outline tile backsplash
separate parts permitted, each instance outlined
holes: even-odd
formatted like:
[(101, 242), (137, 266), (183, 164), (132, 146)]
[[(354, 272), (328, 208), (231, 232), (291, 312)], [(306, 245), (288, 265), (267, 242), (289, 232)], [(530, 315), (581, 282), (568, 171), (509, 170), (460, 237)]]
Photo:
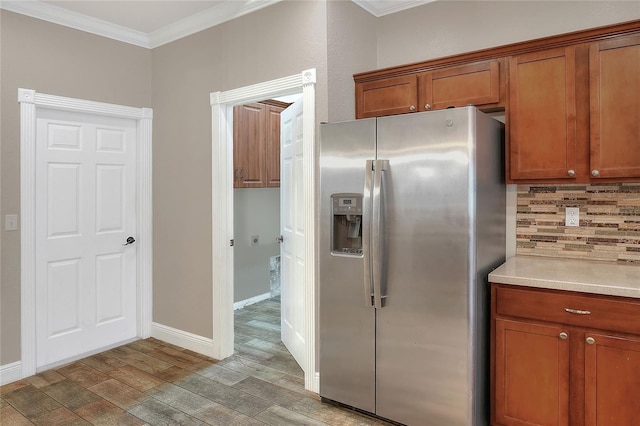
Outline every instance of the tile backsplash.
[[(577, 185), (518, 185), (517, 194), (516, 235), (516, 254), (525, 255), (586, 259), (640, 264), (640, 182), (619, 184)], [(565, 211), (566, 207), (578, 207), (580, 211), (578, 227), (565, 227)]]

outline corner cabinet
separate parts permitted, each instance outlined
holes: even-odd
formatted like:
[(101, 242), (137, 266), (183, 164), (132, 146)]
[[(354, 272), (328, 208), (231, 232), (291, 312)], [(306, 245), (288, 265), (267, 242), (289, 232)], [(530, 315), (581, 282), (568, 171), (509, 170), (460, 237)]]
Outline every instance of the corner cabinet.
[(640, 424), (640, 316), (640, 300), (618, 297), (492, 284), (491, 382), (491, 425), (496, 426), (534, 425), (547, 426), (619, 426)]
[(365, 76), (361, 81), (356, 76), (356, 118), (365, 118), (433, 110), (471, 105), (475, 105), (484, 109), (504, 107), (505, 77), (504, 60), (490, 60), (455, 66), (437, 67), (420, 72), (412, 72), (406, 75), (378, 78), (367, 80)]
[(242, 188), (279, 187), (280, 183), (280, 114), (287, 104), (275, 105), (263, 103), (234, 106), (234, 146), (233, 150), (234, 170), (234, 188)]

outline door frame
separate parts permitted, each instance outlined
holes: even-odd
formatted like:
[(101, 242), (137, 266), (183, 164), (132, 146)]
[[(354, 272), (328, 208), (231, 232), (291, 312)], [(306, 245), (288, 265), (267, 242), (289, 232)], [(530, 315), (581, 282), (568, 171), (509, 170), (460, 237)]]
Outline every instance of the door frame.
[(317, 393), (319, 389), (319, 376), (316, 370), (315, 226), (315, 98), (316, 69), (312, 68), (291, 76), (226, 91), (209, 93), (212, 112), (212, 281), (213, 357), (221, 360), (234, 354), (233, 279), (233, 251), (230, 243), (233, 238), (233, 106), (275, 97), (299, 93), (303, 93), (303, 169), (305, 237), (304, 303), (305, 315), (305, 360), (308, 367), (305, 373), (305, 388)]
[(136, 174), (137, 266), (137, 296), (136, 305), (137, 337), (146, 338), (151, 335), (152, 307), (152, 136), (152, 120), (153, 112), (151, 108), (139, 108), (38, 93), (34, 90), (19, 88), (18, 99), (20, 106), (20, 147), (21, 241), (21, 374), (23, 378), (36, 374), (36, 322), (35, 318), (36, 304), (35, 290), (36, 252), (35, 224), (36, 212), (35, 200), (36, 190), (36, 123), (39, 109), (58, 110), (137, 120), (136, 157), (137, 170)]

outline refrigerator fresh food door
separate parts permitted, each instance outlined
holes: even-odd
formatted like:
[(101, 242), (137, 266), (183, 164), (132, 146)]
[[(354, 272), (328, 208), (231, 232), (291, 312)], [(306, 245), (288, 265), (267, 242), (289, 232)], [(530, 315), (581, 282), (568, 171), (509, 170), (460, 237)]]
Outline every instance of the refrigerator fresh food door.
[[(375, 157), (376, 119), (367, 119), (350, 122), (321, 125), (319, 165), (320, 180), (319, 217), (319, 282), (320, 304), (319, 311), (320, 333), (319, 346), (320, 396), (371, 412), (375, 412), (375, 310), (371, 302), (372, 287), (365, 289), (364, 256), (369, 250), (363, 247), (365, 234), (369, 230), (364, 222), (371, 216), (366, 204), (371, 204), (371, 194), (364, 194), (366, 167)], [(366, 180), (371, 184), (372, 170)]]
[(388, 160), (388, 169), (382, 174), (383, 232), (383, 252), (385, 257), (382, 289), (383, 299), (382, 308), (377, 310), (377, 355), (376, 414), (407, 425), (472, 425), (472, 410), (470, 326), (470, 258), (473, 244), (472, 189), (473, 138), (470, 132), (476, 111), (470, 107), (383, 118), (378, 120), (378, 159)]

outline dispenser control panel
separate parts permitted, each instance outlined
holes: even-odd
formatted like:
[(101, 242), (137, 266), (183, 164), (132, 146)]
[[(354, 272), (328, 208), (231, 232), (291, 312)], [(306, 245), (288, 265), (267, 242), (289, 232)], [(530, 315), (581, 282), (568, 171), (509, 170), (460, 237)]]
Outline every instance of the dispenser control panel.
[(362, 194), (345, 193), (331, 195), (332, 202), (331, 229), (331, 240), (332, 254), (347, 256), (362, 256)]
[(334, 198), (334, 214), (348, 214), (352, 213), (357, 214), (362, 214), (362, 198), (354, 197), (337, 197), (337, 205), (335, 204), (336, 198)]

